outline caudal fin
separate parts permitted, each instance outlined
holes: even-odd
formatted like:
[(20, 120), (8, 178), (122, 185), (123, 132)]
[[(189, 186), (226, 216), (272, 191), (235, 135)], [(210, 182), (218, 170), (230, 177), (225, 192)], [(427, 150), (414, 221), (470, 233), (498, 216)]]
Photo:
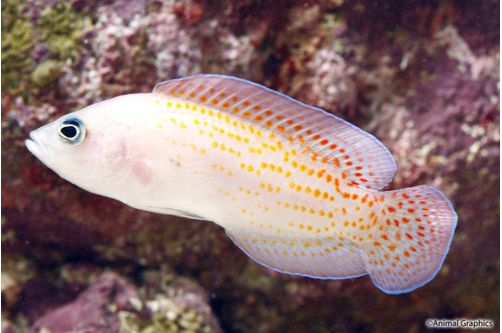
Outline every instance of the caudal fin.
[(457, 216), (450, 202), (441, 191), (434, 187), (424, 185), (395, 191), (385, 192), (385, 198), (379, 212), (378, 229), (371, 242), (367, 243), (363, 246), (366, 268), (376, 286), (387, 293), (394, 294), (406, 293), (422, 286), (432, 280), (441, 267), (451, 243), (457, 220)]

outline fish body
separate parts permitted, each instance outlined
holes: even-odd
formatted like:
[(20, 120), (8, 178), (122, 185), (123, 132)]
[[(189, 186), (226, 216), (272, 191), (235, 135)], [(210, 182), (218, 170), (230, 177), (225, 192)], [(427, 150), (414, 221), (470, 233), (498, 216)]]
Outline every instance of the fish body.
[(117, 199), (133, 207), (147, 211), (213, 221), (224, 228), (231, 239), (254, 260), (272, 269), (286, 273), (326, 279), (348, 278), (369, 274), (377, 287), (388, 293), (409, 292), (430, 281), (440, 268), (451, 242), (457, 218), (452, 206), (442, 192), (431, 186), (419, 186), (407, 189), (383, 192), (379, 190), (392, 180), (396, 167), (389, 151), (373, 136), (335, 116), (248, 81), (220, 75), (198, 75), (158, 84), (152, 93), (123, 95), (88, 107), (65, 116), (31, 133), (31, 139), (25, 142), (29, 150), (62, 177), (91, 192)]

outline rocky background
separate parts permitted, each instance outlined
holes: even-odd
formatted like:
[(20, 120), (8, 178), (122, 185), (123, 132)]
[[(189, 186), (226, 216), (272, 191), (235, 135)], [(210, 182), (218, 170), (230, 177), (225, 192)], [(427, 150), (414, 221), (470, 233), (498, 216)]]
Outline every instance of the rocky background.
[[(2, 11), (2, 332), (405, 332), (423, 332), (425, 318), (499, 318), (499, 1), (410, 1), (330, 0), (314, 1), (118, 0), (98, 1), (70, 0), (3, 0)], [(275, 273), (254, 263), (233, 245), (221, 228), (213, 224), (140, 212), (112, 200), (89, 194), (61, 179), (31, 156), (22, 143), (29, 131), (61, 115), (109, 97), (132, 92), (148, 92), (159, 81), (198, 73), (223, 73), (248, 78), (339, 115), (379, 137), (392, 152), (400, 169), (389, 189), (428, 183), (440, 187), (452, 200), (460, 217), (451, 250), (439, 274), (432, 282), (410, 294), (391, 296), (377, 290), (368, 278), (339, 281), (320, 281)]]

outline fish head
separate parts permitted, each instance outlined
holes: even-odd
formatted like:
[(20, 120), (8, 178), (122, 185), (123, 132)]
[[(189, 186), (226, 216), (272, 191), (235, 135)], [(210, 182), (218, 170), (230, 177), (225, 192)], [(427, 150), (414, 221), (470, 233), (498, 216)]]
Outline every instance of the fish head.
[(148, 176), (147, 164), (135, 139), (142, 135), (137, 131), (145, 131), (142, 126), (138, 126), (141, 113), (137, 111), (145, 106), (137, 95), (142, 94), (133, 94), (118, 97), (94, 104), (64, 116), (30, 132), (29, 137), (25, 142), (27, 149), (43, 163), (63, 178), (88, 191), (121, 200), (125, 198), (117, 197), (117, 193), (122, 193), (121, 189), (127, 188), (131, 183), (132, 179), (137, 178), (147, 180)]

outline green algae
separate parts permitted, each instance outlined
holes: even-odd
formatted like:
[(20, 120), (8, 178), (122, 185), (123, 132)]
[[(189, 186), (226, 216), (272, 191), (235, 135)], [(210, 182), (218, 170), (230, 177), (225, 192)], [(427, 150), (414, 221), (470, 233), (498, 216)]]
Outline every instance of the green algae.
[[(7, 93), (15, 95), (27, 95), (33, 86), (41, 88), (59, 79), (63, 63), (68, 60), (74, 60), (79, 56), (82, 45), (80, 39), (82, 32), (90, 26), (91, 22), (89, 17), (76, 11), (67, 3), (61, 2), (54, 6), (45, 8), (38, 19), (31, 21), (24, 11), (26, 5), (25, 1), (6, 0), (2, 4), (2, 87)], [(36, 46), (48, 51), (43, 60), (37, 64), (41, 60), (35, 59), (33, 52)]]
[(82, 46), (80, 39), (83, 31), (90, 26), (90, 19), (86, 16), (73, 10), (66, 2), (62, 2), (53, 7), (48, 7), (43, 10), (37, 24), (37, 31), (40, 35), (40, 39), (55, 56), (58, 60), (73, 59), (77, 57)]
[(53, 60), (46, 60), (37, 66), (31, 75), (31, 79), (33, 83), (37, 86), (42, 87), (48, 85), (52, 83), (58, 79), (61, 73), (62, 64), (60, 62)]
[(34, 65), (31, 57), (31, 53), (35, 43), (35, 37), (34, 30), (27, 17), (19, 14), (24, 1), (7, 0), (2, 2), (2, 22), (1, 26), (2, 36), (2, 56), (1, 54), (2, 63), (1, 67), (2, 71), (2, 87), (7, 93), (17, 94), (23, 89), (27, 82), (27, 79)]

